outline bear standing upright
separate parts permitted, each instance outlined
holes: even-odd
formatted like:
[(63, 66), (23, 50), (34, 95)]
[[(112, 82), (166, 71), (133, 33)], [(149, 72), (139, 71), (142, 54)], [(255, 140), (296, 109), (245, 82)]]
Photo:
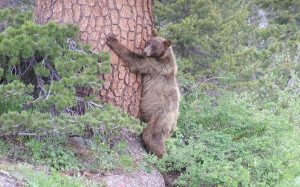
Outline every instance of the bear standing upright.
[(111, 35), (106, 38), (106, 42), (110, 47), (124, 62), (131, 72), (142, 74), (143, 78), (141, 101), (140, 107), (142, 119), (149, 124), (147, 126), (142, 133), (142, 139), (147, 148), (154, 153), (160, 158), (166, 153), (165, 144), (165, 140), (171, 136), (176, 125), (179, 107), (179, 100), (180, 96), (176, 81), (177, 68), (176, 61), (171, 45), (172, 41), (157, 37), (156, 31), (153, 29), (151, 38), (146, 43), (146, 45), (141, 55), (138, 54), (130, 50), (120, 43), (115, 37)]

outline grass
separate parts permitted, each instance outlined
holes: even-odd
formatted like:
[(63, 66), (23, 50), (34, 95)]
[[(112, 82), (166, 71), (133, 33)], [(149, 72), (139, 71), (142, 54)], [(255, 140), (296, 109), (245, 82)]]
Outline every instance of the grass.
[(44, 171), (26, 163), (13, 164), (11, 163), (0, 163), (0, 169), (8, 172), (22, 184), (34, 187), (41, 187), (39, 186), (48, 187), (58, 186), (73, 187), (85, 187), (83, 186), (99, 187), (103, 186), (95, 181), (86, 179), (85, 177), (79, 176), (81, 175), (71, 177), (71, 176), (64, 174), (61, 173), (53, 169), (49, 172)]

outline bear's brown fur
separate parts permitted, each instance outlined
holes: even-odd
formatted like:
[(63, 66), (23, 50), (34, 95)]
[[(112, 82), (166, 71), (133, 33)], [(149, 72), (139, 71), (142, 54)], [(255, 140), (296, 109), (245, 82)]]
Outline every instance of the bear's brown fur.
[(110, 47), (124, 62), (131, 72), (138, 73), (143, 75), (142, 91), (140, 108), (142, 117), (143, 120), (148, 123), (147, 127), (142, 131), (142, 139), (148, 149), (154, 153), (160, 158), (166, 153), (165, 144), (165, 140), (171, 136), (176, 125), (179, 107), (179, 91), (176, 82), (177, 66), (175, 57), (173, 53), (171, 45), (172, 41), (157, 37), (156, 31), (153, 29), (151, 38), (146, 43), (146, 45), (143, 51), (143, 55), (140, 55), (130, 50), (123, 45), (112, 35), (106, 38), (106, 42)]

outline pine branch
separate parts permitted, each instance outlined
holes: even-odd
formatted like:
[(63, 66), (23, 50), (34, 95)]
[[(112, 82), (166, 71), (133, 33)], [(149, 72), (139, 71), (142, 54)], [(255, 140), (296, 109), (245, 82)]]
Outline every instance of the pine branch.
[[(46, 91), (44, 84), (43, 77), (41, 75), (37, 75), (36, 73), (35, 77), (38, 85), (39, 90), (40, 88), (39, 97), (42, 97), (43, 95), (44, 93), (45, 95)], [(30, 57), (33, 66), (37, 64), (38, 63), (34, 55), (32, 57), (31, 55), (31, 59)]]
[(103, 106), (94, 102), (90, 101), (89, 102), (85, 102), (83, 98), (77, 97), (78, 101), (79, 101), (87, 103), (88, 106), (90, 106), (85, 108), (90, 108), (88, 107), (93, 108), (93, 106), (95, 106), (99, 108), (103, 108)]
[(18, 75), (21, 77), (27, 72), (28, 72), (28, 71), (32, 66), (33, 68), (32, 62), (33, 61), (29, 60), (30, 63), (29, 64), (27, 67), (27, 68), (23, 73), (19, 72), (22, 73)]
[(57, 73), (57, 72), (54, 67), (50, 64), (49, 63), (45, 65), (47, 66), (46, 67), (50, 70), (51, 76), (54, 76), (58, 82), (59, 80), (60, 82), (61, 78)]

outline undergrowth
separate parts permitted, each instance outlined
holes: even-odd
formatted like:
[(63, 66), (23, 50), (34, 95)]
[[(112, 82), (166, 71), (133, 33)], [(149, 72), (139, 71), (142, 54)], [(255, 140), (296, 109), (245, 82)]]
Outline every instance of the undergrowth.
[(297, 186), (295, 181), (300, 175), (300, 169), (299, 158), (300, 152), (298, 123), (300, 110), (297, 104), (299, 97), (295, 94), (281, 93), (282, 91), (274, 89), (274, 94), (277, 94), (279, 100), (290, 97), (288, 107), (282, 108), (281, 102), (266, 102), (262, 105), (262, 100), (258, 100), (257, 94), (253, 93), (234, 93), (221, 91), (219, 97), (211, 97), (204, 94), (199, 95), (191, 94), (188, 101), (182, 100), (180, 104), (180, 114), (176, 130), (172, 138), (167, 141), (167, 151), (169, 154), (157, 161), (155, 157), (149, 156), (147, 160), (156, 166), (159, 170), (165, 174), (175, 171), (181, 175), (176, 179), (175, 184), (179, 186), (261, 186)]
[(27, 162), (34, 165), (45, 165), (58, 171), (63, 171), (78, 172), (82, 170), (87, 170), (87, 171), (104, 173), (107, 171), (116, 169), (121, 170), (130, 171), (138, 167), (134, 162), (134, 158), (127, 153), (127, 142), (123, 141), (103, 141), (101, 136), (96, 136), (92, 139), (88, 140), (90, 145), (87, 147), (82, 147), (75, 143), (75, 144), (66, 136), (56, 136), (52, 135), (50, 136), (42, 136), (38, 138), (34, 137), (28, 137), (18, 136), (13, 138), (9, 137), (3, 138), (0, 139), (0, 158), (3, 159), (14, 162)]

